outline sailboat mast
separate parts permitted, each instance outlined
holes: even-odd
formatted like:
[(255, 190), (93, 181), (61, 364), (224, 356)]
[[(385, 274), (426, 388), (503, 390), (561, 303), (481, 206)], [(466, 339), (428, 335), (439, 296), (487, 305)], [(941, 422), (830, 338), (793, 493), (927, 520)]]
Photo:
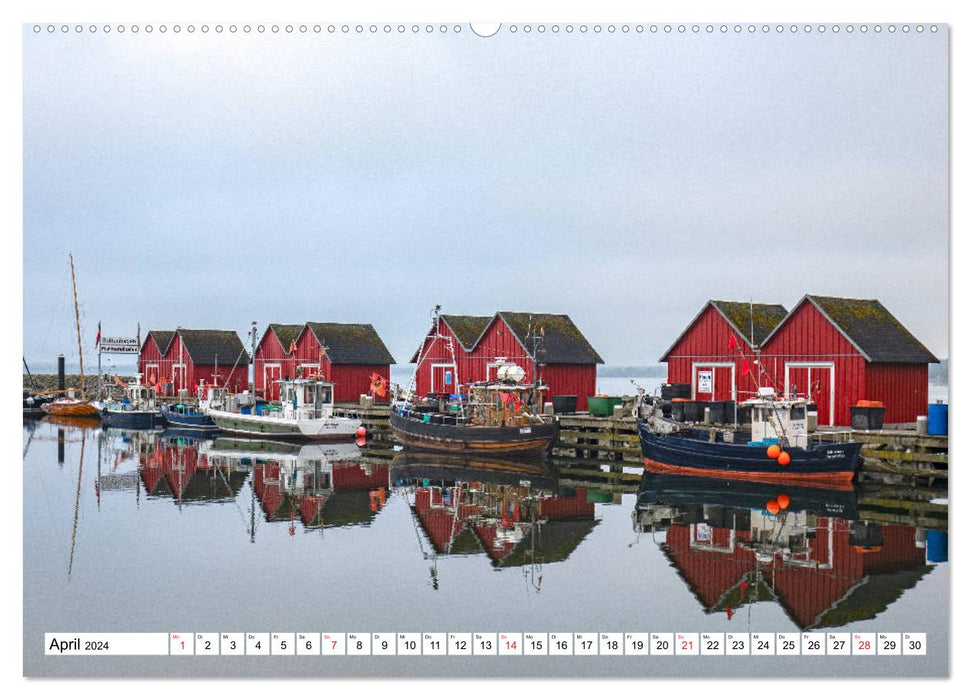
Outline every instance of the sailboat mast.
[(83, 357), (81, 341), (79, 314), (75, 271), (73, 258), (73, 254), (69, 254), (71, 266), (72, 280), (74, 298), (74, 302), (76, 318), (76, 326), (78, 346), (81, 384), (81, 398), (84, 399), (85, 395), (85, 381), (83, 365)]

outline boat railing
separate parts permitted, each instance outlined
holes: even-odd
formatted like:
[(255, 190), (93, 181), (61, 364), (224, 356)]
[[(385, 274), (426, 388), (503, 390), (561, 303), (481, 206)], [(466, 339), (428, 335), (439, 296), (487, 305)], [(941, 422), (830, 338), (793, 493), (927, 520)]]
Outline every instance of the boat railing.
[(444, 413), (428, 409), (432, 407), (421, 407), (425, 410), (423, 410), (408, 406), (398, 406), (393, 409), (396, 414), (403, 418), (423, 422), (450, 425), (471, 425), (472, 422), (470, 417), (451, 413)]

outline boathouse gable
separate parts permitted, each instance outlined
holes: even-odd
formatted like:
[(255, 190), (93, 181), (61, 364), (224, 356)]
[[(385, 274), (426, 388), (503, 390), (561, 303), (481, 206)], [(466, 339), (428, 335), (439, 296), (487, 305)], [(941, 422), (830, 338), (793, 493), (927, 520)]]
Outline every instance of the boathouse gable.
[(704, 401), (743, 401), (756, 395), (759, 384), (755, 350), (787, 314), (785, 306), (774, 304), (709, 300), (659, 361), (668, 363), (668, 382), (691, 385), (691, 398)]
[(295, 344), (306, 324), (289, 324), (271, 323), (267, 327), (255, 350), (254, 371), (255, 390), (259, 394), (274, 401), (279, 399), (279, 381), (295, 378), (297, 361)]
[(765, 340), (762, 355), (763, 367), (774, 376), (777, 388), (808, 397), (817, 403), (821, 425), (847, 426), (851, 424), (851, 407), (861, 400), (879, 401), (884, 404), (884, 424), (913, 423), (918, 415), (926, 415), (928, 395), (927, 364), (939, 361), (877, 300), (806, 295)]
[[(248, 387), (249, 356), (235, 331), (229, 330), (187, 329), (180, 328), (175, 331), (151, 331), (142, 349), (139, 365), (145, 379), (150, 382), (154, 376), (164, 386), (170, 383), (172, 395), (178, 396), (180, 391), (186, 389), (191, 395), (201, 382), (226, 386), (235, 391), (242, 391)], [(167, 348), (156, 355), (156, 350), (168, 339)]]
[(154, 385), (164, 377), (171, 378), (171, 363), (165, 360), (166, 352), (175, 334), (174, 331), (153, 331), (148, 332), (141, 346), (138, 366), (144, 382)]
[(479, 316), (442, 314), (438, 316), (437, 327), (433, 323), (418, 349), (411, 358), (411, 363), (419, 363), (416, 369), (416, 389), (421, 396), (434, 391), (447, 391), (453, 394), (458, 384), (467, 384), (485, 379), (485, 363), (475, 361), (475, 345), (493, 318), (492, 316)]
[(577, 397), (577, 410), (586, 410), (587, 398), (596, 392), (596, 366), (604, 361), (567, 315), (501, 311), (489, 317), (440, 315), (438, 328), (432, 327), (411, 361), (420, 363), (416, 371), (416, 389), (420, 395), (441, 391), (455, 392), (458, 386), (493, 378), (500, 359), (520, 365), (525, 371), (524, 381), (531, 382), (536, 376), (534, 350), (540, 366), (539, 378), (550, 387), (549, 395), (573, 395)]
[[(377, 374), (387, 380), (390, 376), (390, 366), (396, 362), (377, 332), (371, 324), (306, 322), (295, 341), (293, 376), (306, 376), (315, 375), (334, 383), (334, 400), (341, 403), (358, 402), (361, 395), (370, 393), (371, 374)], [(374, 396), (376, 402), (389, 402), (391, 393), (384, 397)]]

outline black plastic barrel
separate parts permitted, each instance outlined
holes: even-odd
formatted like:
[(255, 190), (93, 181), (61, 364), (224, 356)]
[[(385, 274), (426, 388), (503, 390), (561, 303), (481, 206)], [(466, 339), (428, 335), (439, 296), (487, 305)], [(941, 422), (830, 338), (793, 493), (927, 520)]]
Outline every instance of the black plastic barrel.
[(671, 400), (677, 398), (691, 398), (691, 384), (667, 383), (661, 384), (661, 398), (665, 400)]
[(885, 407), (881, 406), (850, 406), (851, 420), (851, 425), (854, 430), (877, 430), (882, 429), (884, 421)]
[(704, 408), (707, 404), (707, 402), (697, 401), (686, 401), (680, 402), (684, 407), (684, 420), (688, 422), (701, 422), (704, 417)]

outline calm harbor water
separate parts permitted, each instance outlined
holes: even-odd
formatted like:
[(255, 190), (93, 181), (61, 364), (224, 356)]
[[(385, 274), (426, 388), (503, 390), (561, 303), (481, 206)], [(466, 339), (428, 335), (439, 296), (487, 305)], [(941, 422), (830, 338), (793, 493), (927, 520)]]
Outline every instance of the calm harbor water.
[[(647, 478), (640, 503), (636, 482), (604, 484), (604, 471), (593, 469), (585, 479), (578, 465), (460, 462), (346, 446), (285, 446), (221, 438), (198, 439), (168, 432), (108, 429), (45, 421), (24, 423), (24, 662), (26, 675), (373, 676), (941, 676), (947, 673), (949, 574), (946, 559), (946, 529), (865, 510), (854, 491), (792, 490), (789, 507), (776, 517), (763, 510), (764, 494), (696, 481)], [(659, 656), (381, 657), (57, 657), (44, 655), (44, 633), (53, 632), (312, 632), (915, 632), (927, 634), (927, 655), (856, 657)]]

